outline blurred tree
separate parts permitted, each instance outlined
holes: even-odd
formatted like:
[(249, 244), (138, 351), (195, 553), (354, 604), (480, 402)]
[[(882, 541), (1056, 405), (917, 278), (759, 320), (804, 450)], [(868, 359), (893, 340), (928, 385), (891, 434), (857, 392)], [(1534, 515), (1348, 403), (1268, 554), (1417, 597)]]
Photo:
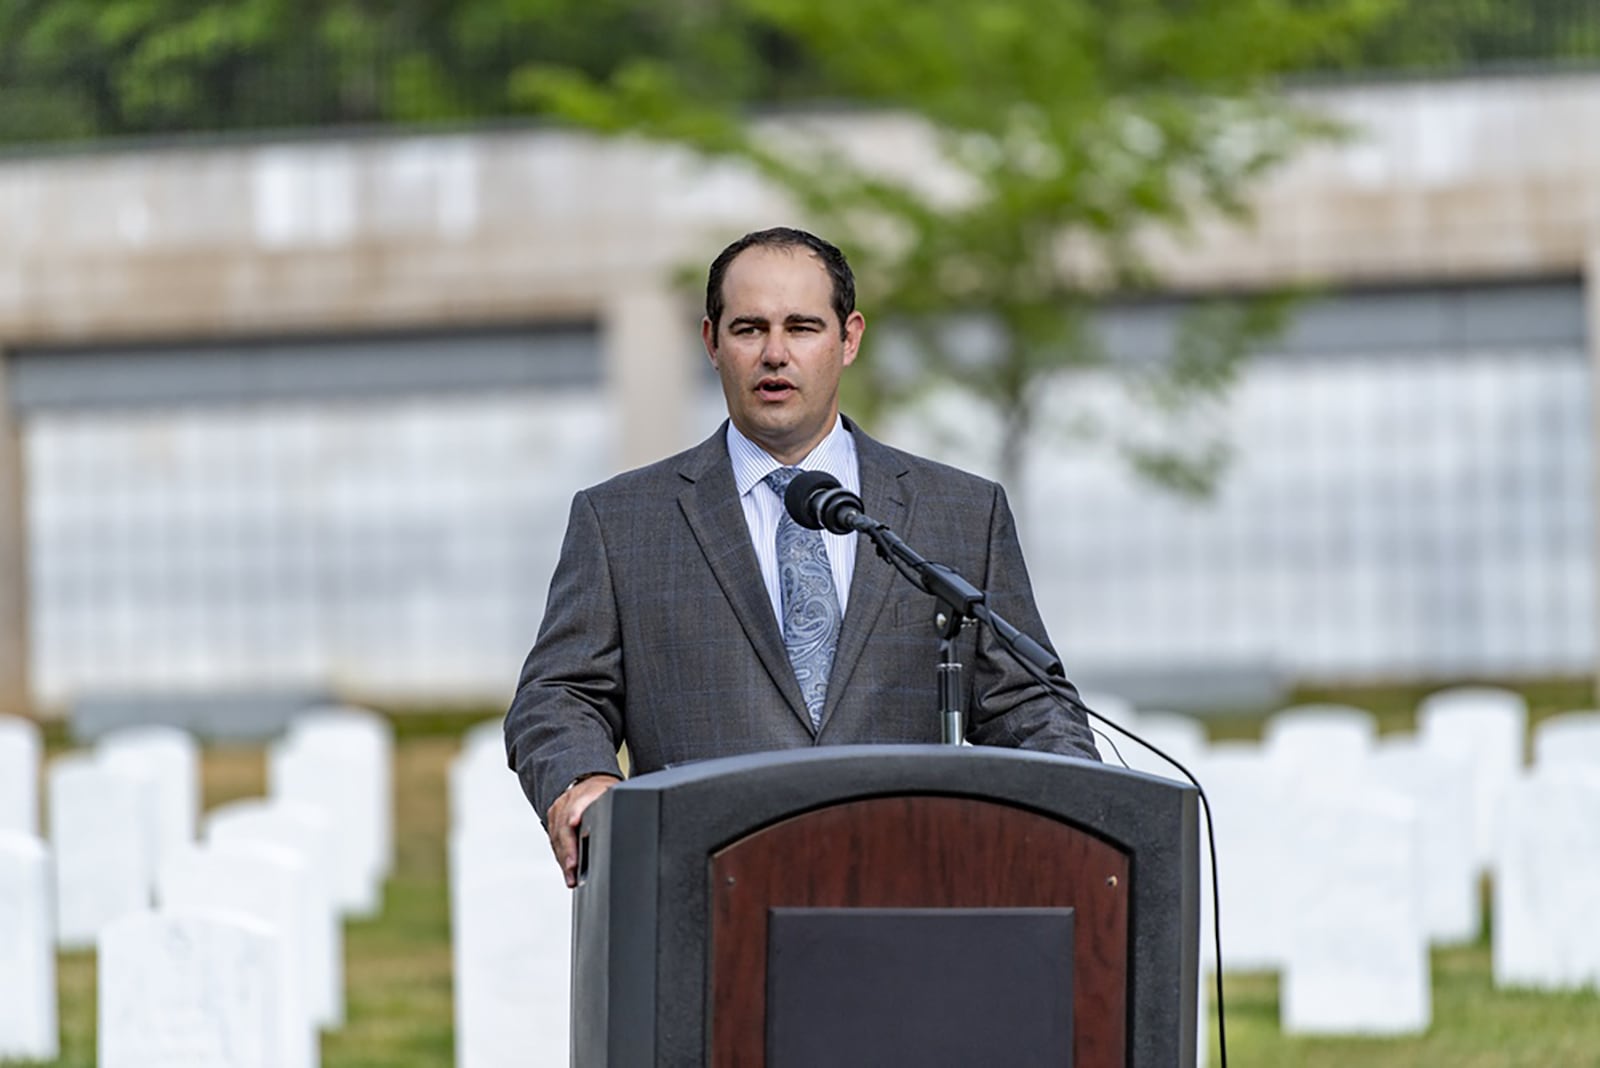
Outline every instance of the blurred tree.
[(1091, 326), (1090, 311), (1108, 297), (1150, 290), (1156, 282), (1148, 267), (1152, 242), (1181, 239), (1206, 219), (1241, 216), (1252, 184), (1306, 141), (1336, 132), (1273, 90), (1280, 73), (1348, 59), (1364, 31), (1387, 10), (1380, 0), (728, 0), (719, 7), (783, 40), (833, 96), (912, 119), (928, 138), (929, 159), (914, 162), (842, 140), (833, 113), (749, 120), (752, 98), (707, 72), (658, 58), (636, 58), (603, 79), (573, 68), (530, 63), (515, 76), (519, 98), (596, 130), (661, 139), (752, 166), (792, 196), (807, 218), (848, 245), (878, 314), (917, 342), (915, 364), (878, 358), (856, 365), (853, 410), (867, 412), (952, 384), (988, 403), (1001, 428), (1000, 471), (1014, 480), (1030, 435), (1041, 421), (1050, 383), (1063, 369), (1099, 368), (1122, 387), (1115, 417), (1091, 410), (1051, 422), (1106, 434), (1137, 469), (1182, 492), (1205, 493), (1227, 455), (1216, 414), (1243, 351), (1278, 325), (1279, 300), (1206, 304), (1185, 320), (1164, 360), (1111, 359)]
[(1600, 58), (1600, 10), (1585, 0), (1407, 0), (1383, 26), (1383, 32), (1370, 35), (1352, 58), (1351, 67), (1377, 71), (1466, 72), (1508, 67), (1528, 69), (1563, 65)]
[(795, 65), (749, 18), (701, 18), (694, 6), (639, 0), (398, 0), (384, 4), (359, 0), (0, 0), (0, 143), (142, 134), (508, 117), (524, 111), (510, 96), (510, 72), (529, 62), (558, 62), (597, 78), (611, 74), (632, 56), (651, 55), (711, 71), (742, 96), (781, 99)]

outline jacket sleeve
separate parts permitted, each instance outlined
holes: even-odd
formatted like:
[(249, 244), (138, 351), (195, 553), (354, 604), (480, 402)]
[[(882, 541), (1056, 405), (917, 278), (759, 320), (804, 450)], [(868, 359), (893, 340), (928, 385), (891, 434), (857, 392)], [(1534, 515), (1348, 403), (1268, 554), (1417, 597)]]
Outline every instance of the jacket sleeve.
[(622, 776), (616, 754), (624, 736), (624, 687), (621, 634), (612, 577), (599, 518), (586, 492), (575, 497), (538, 637), (525, 662), (504, 724), (508, 764), (518, 775), (524, 792), (543, 822), (556, 798), (579, 776), (600, 773)]
[[(1094, 760), (1100, 760), (1077, 689), (1062, 678), (1064, 695), (1057, 697), (1031, 678), (986, 625), (978, 633), (973, 682), (973, 699), (967, 736), (972, 743), (1032, 749)], [(991, 609), (1054, 652), (1036, 606), (1012, 514), (1002, 487), (995, 484), (989, 513), (987, 570), (983, 580)]]

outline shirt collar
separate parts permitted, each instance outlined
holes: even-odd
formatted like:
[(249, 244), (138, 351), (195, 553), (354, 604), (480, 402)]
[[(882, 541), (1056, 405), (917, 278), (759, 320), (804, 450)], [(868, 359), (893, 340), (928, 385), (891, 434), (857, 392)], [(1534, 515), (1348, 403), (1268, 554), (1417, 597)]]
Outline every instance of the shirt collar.
[(842, 419), (836, 416), (834, 427), (814, 448), (809, 454), (796, 464), (784, 465), (743, 434), (729, 420), (726, 438), (737, 489), (741, 497), (745, 496), (772, 471), (788, 465), (806, 470), (825, 471), (847, 485), (854, 481), (851, 470), (855, 453), (855, 444), (852, 434), (844, 428)]

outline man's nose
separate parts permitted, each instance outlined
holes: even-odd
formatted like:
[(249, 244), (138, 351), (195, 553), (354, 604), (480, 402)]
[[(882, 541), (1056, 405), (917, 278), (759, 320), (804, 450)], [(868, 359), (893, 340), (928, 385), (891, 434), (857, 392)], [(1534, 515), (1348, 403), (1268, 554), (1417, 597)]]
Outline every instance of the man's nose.
[(788, 347), (785, 335), (780, 331), (774, 331), (769, 333), (762, 353), (764, 365), (775, 367), (785, 365), (788, 361)]

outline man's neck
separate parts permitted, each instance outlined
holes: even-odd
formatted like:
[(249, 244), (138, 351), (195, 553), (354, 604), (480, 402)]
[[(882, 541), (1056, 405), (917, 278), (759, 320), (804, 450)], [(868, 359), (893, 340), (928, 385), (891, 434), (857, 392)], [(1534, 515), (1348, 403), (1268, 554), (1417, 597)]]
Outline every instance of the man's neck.
[(825, 433), (802, 448), (785, 451), (781, 454), (774, 451), (771, 447), (752, 438), (730, 422), (731, 432), (737, 434), (753, 447), (758, 449), (777, 463), (785, 467), (801, 466), (836, 433), (848, 433), (841, 416), (835, 414), (833, 422)]

